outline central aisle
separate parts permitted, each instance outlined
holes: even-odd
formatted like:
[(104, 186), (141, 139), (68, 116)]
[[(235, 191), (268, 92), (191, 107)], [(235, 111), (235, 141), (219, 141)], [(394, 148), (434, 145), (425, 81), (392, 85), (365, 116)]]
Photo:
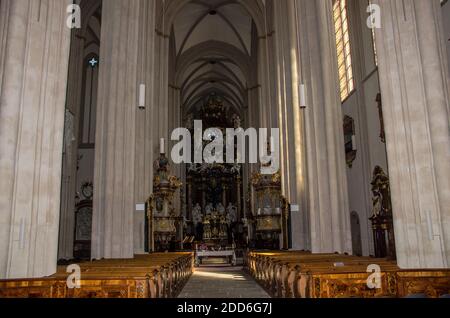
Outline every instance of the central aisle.
[(178, 298), (271, 298), (250, 276), (245, 273), (241, 267), (203, 267), (201, 268), (196, 268), (194, 273), (182, 291)]

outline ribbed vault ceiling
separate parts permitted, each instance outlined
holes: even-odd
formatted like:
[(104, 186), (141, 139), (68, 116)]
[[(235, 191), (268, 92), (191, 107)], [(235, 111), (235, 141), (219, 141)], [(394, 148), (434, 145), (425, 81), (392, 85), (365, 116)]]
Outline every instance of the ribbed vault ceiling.
[(254, 26), (251, 16), (242, 5), (230, 0), (194, 0), (185, 5), (175, 18), (172, 31), (176, 56), (176, 78), (177, 84), (181, 89), (181, 103), (185, 114), (196, 110), (211, 93), (216, 93), (222, 97), (226, 105), (236, 113), (241, 114), (243, 109), (247, 106), (247, 91), (251, 69), (252, 37)]

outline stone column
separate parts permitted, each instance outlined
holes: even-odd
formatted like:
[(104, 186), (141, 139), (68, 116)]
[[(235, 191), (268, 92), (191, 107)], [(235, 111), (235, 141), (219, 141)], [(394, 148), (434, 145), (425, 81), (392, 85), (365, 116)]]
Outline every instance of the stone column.
[(379, 0), (373, 2), (381, 7), (381, 28), (376, 30), (376, 37), (388, 156), (398, 265), (403, 268), (448, 268), (450, 264), (450, 182), (449, 155), (450, 146), (449, 123), (449, 87), (446, 56), (442, 28), (440, 1), (436, 0)]
[(142, 2), (138, 0), (109, 0), (103, 2), (102, 41), (100, 56), (101, 64), (99, 79), (97, 114), (96, 153), (95, 157), (93, 226), (92, 235), (92, 259), (109, 258), (133, 258), (133, 216), (135, 212), (135, 202), (136, 126), (138, 109), (139, 77), (139, 72), (140, 67), (138, 62), (140, 14)]
[[(154, 113), (156, 109), (154, 101), (155, 73), (154, 57), (155, 55), (155, 39), (156, 35), (155, 28), (156, 23), (155, 18), (156, 12), (155, 8), (156, 0), (140, 0), (141, 2), (139, 21), (139, 37), (138, 42), (139, 46), (138, 63), (139, 67), (138, 72), (138, 82), (146, 86), (146, 101), (145, 109), (138, 111), (135, 128), (136, 133), (135, 184), (135, 203), (145, 203), (153, 191), (153, 166), (156, 155), (160, 155), (154, 152), (154, 147), (160, 148), (158, 146), (159, 139), (153, 140), (156, 115), (155, 117)], [(145, 229), (146, 213), (142, 211), (136, 211), (134, 214), (134, 227), (135, 253), (138, 254), (144, 251), (145, 240), (149, 240), (145, 235)]]
[(280, 157), (282, 181), (282, 193), (292, 205), (302, 205), (302, 215), (298, 212), (292, 214), (291, 220), (293, 245), (293, 249), (311, 249), (310, 242), (310, 234), (308, 229), (306, 193), (304, 185), (306, 181), (305, 166), (305, 147), (303, 121), (303, 115), (299, 107), (297, 87), (300, 83), (299, 76), (297, 51), (298, 47), (297, 42), (296, 22), (294, 13), (291, 1), (284, 0), (277, 3), (275, 7), (275, 35), (277, 43), (278, 83), (279, 109), (280, 135)]
[(56, 272), (60, 202), (61, 172), (65, 103), (70, 41), (70, 30), (66, 25), (66, 10), (71, 1), (51, 0), (34, 1), (30, 0), (1, 0), (1, 23), (2, 27), (1, 58), (3, 63), (1, 76), (0, 143), (0, 278), (32, 278), (50, 275)]
[[(292, 215), (293, 240), (294, 248), (310, 249), (314, 252), (351, 252), (351, 237), (343, 136), (341, 104), (338, 87), (337, 57), (336, 56), (331, 1), (293, 0), (284, 0), (277, 4), (275, 18), (277, 25), (276, 31), (279, 51), (280, 85), (279, 92), (280, 126), (283, 136), (281, 141), (283, 176), (283, 193), (288, 198), (289, 204), (300, 204), (300, 211)], [(307, 108), (300, 111), (299, 85), (303, 83), (306, 87)]]

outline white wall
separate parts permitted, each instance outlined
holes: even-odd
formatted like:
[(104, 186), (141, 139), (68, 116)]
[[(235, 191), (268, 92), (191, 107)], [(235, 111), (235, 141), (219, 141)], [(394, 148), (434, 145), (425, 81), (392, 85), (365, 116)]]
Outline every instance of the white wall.
[(360, 220), (363, 255), (372, 255), (374, 251), (371, 224), (369, 219), (372, 215), (371, 194), (371, 187), (370, 183), (375, 166), (380, 165), (387, 173), (387, 164), (385, 144), (381, 142), (380, 133), (380, 123), (376, 101), (376, 97), (379, 92), (378, 73), (376, 70), (367, 78), (364, 81), (357, 83), (357, 91), (348, 98), (343, 104), (343, 112), (354, 119), (355, 124), (357, 155), (352, 167), (347, 167), (347, 175), (348, 179), (350, 212), (354, 211), (358, 213)]

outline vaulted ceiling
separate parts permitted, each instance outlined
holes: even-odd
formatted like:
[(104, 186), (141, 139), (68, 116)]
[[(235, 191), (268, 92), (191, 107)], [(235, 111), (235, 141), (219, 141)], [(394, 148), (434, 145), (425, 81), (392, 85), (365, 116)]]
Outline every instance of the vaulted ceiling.
[(256, 72), (252, 67), (252, 55), (255, 55), (254, 42), (257, 38), (254, 24), (251, 16), (242, 5), (232, 0), (194, 0), (185, 5), (175, 18), (172, 28), (173, 50), (172, 55), (176, 56), (176, 64), (175, 69), (177, 85), (181, 88), (181, 104), (185, 113), (191, 112), (198, 108), (209, 94), (213, 92), (223, 97), (225, 104), (236, 113), (241, 114), (243, 109), (247, 108), (247, 92), (251, 72)]

